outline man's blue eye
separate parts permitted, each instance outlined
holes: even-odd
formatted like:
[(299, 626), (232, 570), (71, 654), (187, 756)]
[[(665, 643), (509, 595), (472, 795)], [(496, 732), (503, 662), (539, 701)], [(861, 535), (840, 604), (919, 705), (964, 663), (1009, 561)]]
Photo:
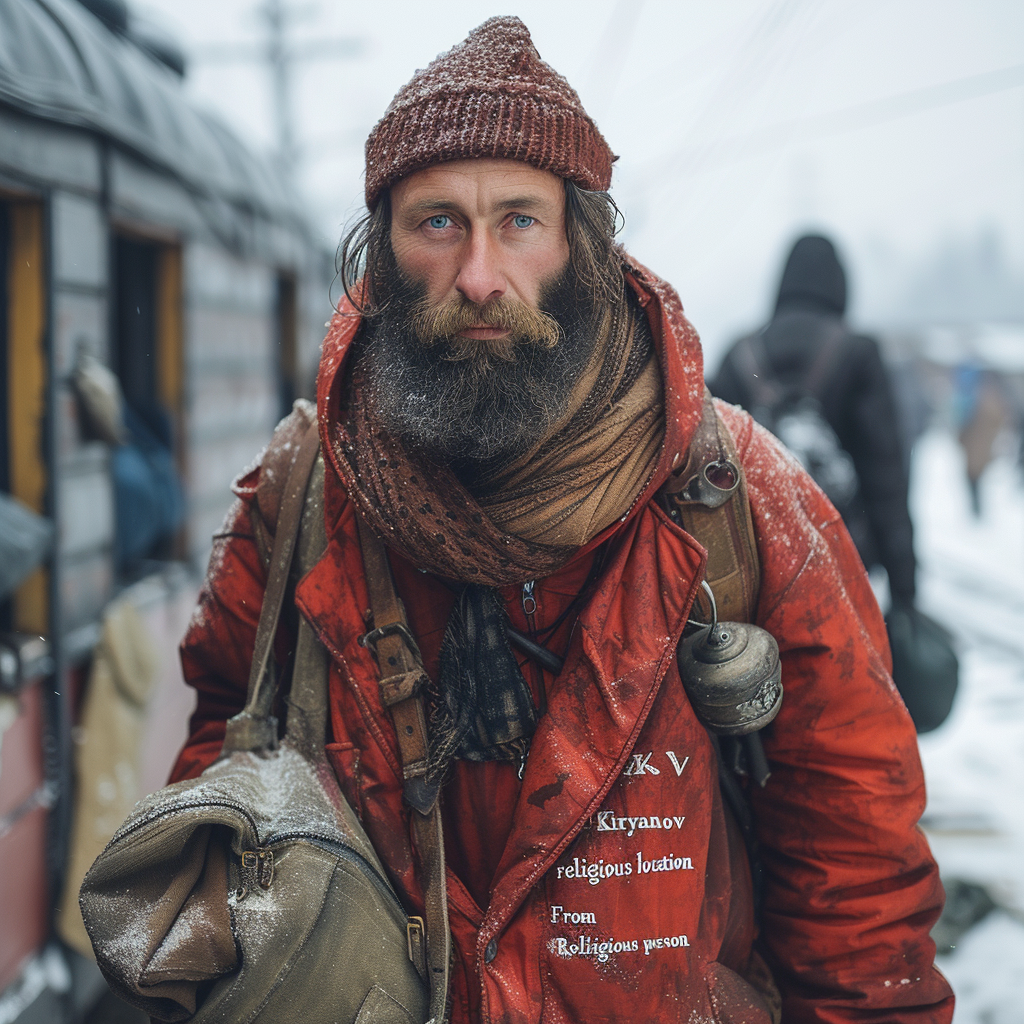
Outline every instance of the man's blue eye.
[(527, 215), (516, 215), (513, 220), (514, 225), (518, 228), (524, 229), (530, 227), (534, 222), (534, 218)]
[(448, 226), (450, 218), (446, 215), (436, 215), (429, 219), (430, 226), (435, 229), (442, 229)]

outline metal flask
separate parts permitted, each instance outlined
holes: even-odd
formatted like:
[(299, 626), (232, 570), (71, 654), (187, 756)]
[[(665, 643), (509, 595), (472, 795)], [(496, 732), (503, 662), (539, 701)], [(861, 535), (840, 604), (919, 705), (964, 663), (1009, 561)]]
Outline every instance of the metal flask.
[(695, 713), (704, 726), (718, 736), (744, 736), (760, 730), (776, 717), (782, 702), (781, 665), (777, 641), (765, 630), (753, 624), (717, 621), (717, 609), (709, 586), (704, 582), (705, 591), (711, 599), (712, 621), (680, 640), (677, 652), (678, 666), (683, 684)]

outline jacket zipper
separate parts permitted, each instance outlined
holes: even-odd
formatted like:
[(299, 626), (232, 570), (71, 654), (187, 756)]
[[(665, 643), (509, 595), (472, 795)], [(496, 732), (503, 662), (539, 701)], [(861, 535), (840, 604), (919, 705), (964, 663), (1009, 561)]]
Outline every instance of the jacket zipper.
[[(535, 633), (537, 604), (535, 593), (536, 580), (528, 580), (522, 585), (521, 604), (526, 619), (527, 631), (531, 636)], [(543, 694), (543, 671), (536, 663), (531, 660), (531, 669), (538, 694)], [(523, 779), (529, 747), (521, 756), (517, 769), (517, 775), (520, 781)]]
[(529, 631), (533, 633), (535, 626), (534, 621), (534, 617), (537, 607), (537, 603), (534, 594), (536, 584), (536, 580), (528, 580), (522, 586), (521, 602), (523, 610), (526, 617)]

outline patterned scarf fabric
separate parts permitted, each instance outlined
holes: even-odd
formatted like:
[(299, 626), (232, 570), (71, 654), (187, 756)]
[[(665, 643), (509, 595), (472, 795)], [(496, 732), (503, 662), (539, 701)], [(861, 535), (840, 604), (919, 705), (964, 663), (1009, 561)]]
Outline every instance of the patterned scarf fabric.
[(440, 679), (432, 697), (430, 775), (440, 779), (453, 756), (474, 760), (518, 760), (525, 757), (537, 718), (531, 696), (505, 634), (506, 613), (496, 588), (550, 575), (601, 530), (628, 512), (656, 469), (664, 434), (664, 411), (660, 370), (646, 318), (630, 298), (604, 312), (593, 357), (574, 388), (564, 415), (528, 455), (476, 482), (471, 493), (449, 468), (417, 459), (375, 419), (373, 394), (358, 358), (340, 396), (332, 442), (350, 470), (348, 492), (363, 517), (380, 536), (420, 568), (460, 586), (442, 643)]
[(518, 762), (525, 758), (538, 719), (532, 696), (509, 644), (505, 628), (507, 616), (498, 592), (493, 588), (469, 583), (463, 588), (448, 619), (440, 653), (440, 680), (431, 695), (431, 712), (428, 781), (441, 779), (453, 756), (472, 761), (500, 760)]

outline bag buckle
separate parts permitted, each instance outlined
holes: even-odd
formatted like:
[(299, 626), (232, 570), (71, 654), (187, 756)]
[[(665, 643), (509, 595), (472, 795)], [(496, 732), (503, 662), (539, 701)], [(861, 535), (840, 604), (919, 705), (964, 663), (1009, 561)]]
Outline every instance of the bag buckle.
[(244, 850), (241, 855), (241, 883), (235, 891), (236, 901), (241, 902), (254, 888), (258, 887), (265, 891), (269, 890), (272, 884), (274, 875), (274, 855), (272, 850), (261, 848), (254, 850)]
[(418, 916), (413, 916), (408, 918), (406, 929), (408, 955), (410, 960), (424, 981), (427, 977), (427, 968), (425, 934), (425, 924), (423, 918)]

